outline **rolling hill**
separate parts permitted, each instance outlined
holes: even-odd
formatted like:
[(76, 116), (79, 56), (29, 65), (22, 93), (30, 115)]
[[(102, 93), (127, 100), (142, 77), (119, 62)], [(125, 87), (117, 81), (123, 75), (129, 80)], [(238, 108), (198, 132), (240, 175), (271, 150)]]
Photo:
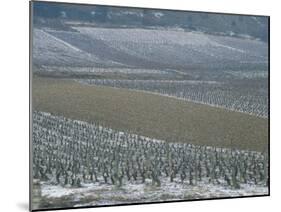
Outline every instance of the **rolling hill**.
[(42, 65), (73, 66), (86, 66), (125, 67), (155, 69), (162, 69), (199, 70), (204, 70), (229, 69), (233, 70), (250, 69), (267, 69), (267, 44), (257, 40), (210, 35), (205, 33), (170, 30), (149, 29), (97, 28), (90, 27), (72, 26), (72, 30), (57, 30), (46, 28), (40, 29), (34, 28), (34, 40), (33, 44), (34, 52), (34, 63)]

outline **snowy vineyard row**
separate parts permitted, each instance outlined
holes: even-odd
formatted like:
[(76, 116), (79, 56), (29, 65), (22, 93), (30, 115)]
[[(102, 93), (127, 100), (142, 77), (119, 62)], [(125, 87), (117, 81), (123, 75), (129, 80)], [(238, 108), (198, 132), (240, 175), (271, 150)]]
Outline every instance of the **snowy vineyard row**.
[[(206, 48), (213, 48), (214, 50), (218, 49), (224, 53), (234, 52), (247, 53), (253, 56), (260, 57), (264, 56), (262, 51), (256, 51), (265, 48), (265, 45), (261, 42), (253, 40), (249, 40), (220, 36), (214, 36), (206, 34), (193, 32), (173, 31), (154, 30), (138, 29), (119, 29), (97, 28), (77, 27), (73, 27), (78, 31), (83, 34), (89, 36), (90, 38), (97, 39), (112, 43), (133, 44), (146, 44), (167, 45), (171, 44), (178, 46), (199, 47), (203, 46)], [(132, 46), (128, 46), (128, 50), (138, 51), (138, 49), (133, 50)], [(63, 32), (55, 32), (58, 34)], [(68, 34), (65, 33), (64, 36)], [(206, 50), (205, 53), (209, 51)]]
[(238, 85), (232, 85), (221, 83), (212, 83), (201, 81), (197, 83), (194, 81), (172, 81), (164, 80), (166, 81), (158, 80), (122, 80), (100, 79), (87, 79), (83, 80), (78, 80), (83, 83), (106, 86), (118, 88), (125, 88), (137, 90), (146, 91), (179, 98), (214, 106), (223, 107), (232, 110), (251, 114), (262, 117), (268, 117), (268, 111), (266, 89), (253, 86), (253, 88), (243, 88), (244, 84)]
[(87, 67), (59, 66), (49, 66), (41, 65), (43, 66), (39, 66), (41, 71), (52, 72), (64, 72), (83, 73), (106, 73), (133, 74), (160, 74), (162, 75), (169, 74), (169, 72), (165, 70), (149, 69), (145, 69), (137, 68), (139, 69), (125, 68), (111, 68), (91, 67)]
[(33, 111), (33, 177), (52, 184), (70, 187), (79, 187), (86, 183), (100, 182), (120, 186), (133, 182), (145, 183), (150, 182), (155, 186), (160, 186), (164, 179), (178, 183), (187, 183), (191, 185), (195, 185), (200, 182), (224, 186), (228, 188), (240, 188), (241, 185), (260, 186), (267, 186), (268, 182), (268, 161), (266, 153), (203, 146), (199, 146), (183, 143), (167, 143), (167, 142), (105, 128), (98, 125), (59, 117), (46, 113)]
[[(174, 68), (181, 67), (189, 68), (194, 66), (203, 67), (210, 69), (211, 67), (216, 68), (237, 67), (264, 67), (267, 63), (267, 46), (262, 42), (247, 39), (225, 38), (222, 36), (212, 36), (200, 33), (188, 32), (182, 32), (155, 30), (133, 29), (111, 29), (99, 28), (73, 27), (78, 32), (70, 31), (61, 31), (46, 29), (40, 33), (37, 29), (38, 34), (35, 38), (35, 47), (46, 48), (45, 52), (48, 57), (53, 56), (53, 48), (61, 56), (62, 64), (66, 65), (68, 60), (69, 65), (73, 67), (73, 60), (68, 59), (73, 58), (80, 64), (81, 57), (75, 58), (77, 53), (85, 58), (85, 65), (102, 64), (111, 66), (114, 64), (117, 68), (120, 65), (128, 67), (165, 68)], [(42, 64), (52, 65), (38, 54), (35, 58), (40, 58)], [(47, 39), (53, 41), (45, 46), (45, 40), (47, 34)], [(69, 53), (64, 52), (64, 48), (69, 48), (69, 52), (74, 55), (70, 57)], [(51, 49), (51, 43), (59, 43)], [(55, 56), (54, 60), (59, 60)], [(55, 64), (60, 65), (59, 61)], [(67, 58), (63, 55), (69, 55)]]

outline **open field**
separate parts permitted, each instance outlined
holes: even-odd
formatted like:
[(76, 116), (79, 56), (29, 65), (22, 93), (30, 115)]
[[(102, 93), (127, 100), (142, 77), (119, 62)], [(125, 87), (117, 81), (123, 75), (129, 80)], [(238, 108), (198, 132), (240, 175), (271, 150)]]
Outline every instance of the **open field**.
[(169, 142), (180, 142), (220, 147), (227, 147), (260, 151), (260, 152), (267, 151), (268, 141), (268, 120), (266, 119), (227, 110), (161, 96), (123, 89), (119, 89), (100, 86), (88, 86), (69, 80), (59, 80), (48, 78), (39, 78), (35, 77), (33, 80), (33, 109), (43, 111), (50, 112), (56, 115), (63, 115), (64, 117), (91, 122), (94, 121), (111, 128), (154, 138), (165, 140)]
[(178, 98), (189, 101), (224, 108), (230, 110), (242, 112), (253, 115), (266, 118), (268, 115), (267, 81), (263, 79), (250, 79), (228, 80), (223, 82), (217, 81), (186, 80), (138, 80), (132, 80), (96, 79), (83, 79), (78, 82), (89, 84), (106, 86), (110, 87), (123, 88), (155, 93), (166, 96)]

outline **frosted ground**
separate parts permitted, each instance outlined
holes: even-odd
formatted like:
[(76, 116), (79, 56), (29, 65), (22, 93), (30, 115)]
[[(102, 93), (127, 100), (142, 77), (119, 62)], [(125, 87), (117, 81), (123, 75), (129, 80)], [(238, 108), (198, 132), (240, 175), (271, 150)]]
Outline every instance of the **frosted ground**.
[(172, 183), (167, 179), (163, 178), (161, 187), (152, 186), (151, 181), (147, 180), (146, 184), (140, 183), (127, 183), (121, 187), (114, 187), (114, 186), (102, 183), (86, 184), (82, 184), (81, 188), (62, 187), (62, 186), (53, 185), (43, 182), (41, 183), (42, 197), (47, 201), (53, 201), (60, 198), (67, 199), (69, 204), (73, 204), (73, 206), (85, 206), (106, 205), (130, 203), (162, 201), (183, 200), (226, 197), (236, 197), (258, 195), (266, 195), (268, 192), (268, 188), (263, 186), (255, 186), (246, 184), (242, 185), (240, 189), (233, 189), (222, 186), (210, 184), (206, 182), (199, 182), (195, 185), (192, 186), (187, 183), (181, 183), (179, 179)]
[[(34, 27), (33, 36), (33, 52), (34, 74), (39, 77), (70, 78), (85, 84), (130, 89), (162, 95), (224, 108), (266, 118), (268, 113), (268, 86), (267, 82), (268, 74), (268, 44), (252, 37), (238, 37), (213, 35), (198, 31), (186, 30), (178, 28), (153, 28), (149, 29), (135, 28), (112, 28), (96, 27), (75, 22), (63, 23), (68, 26), (63, 29), (53, 29), (49, 27)], [(63, 185), (62, 181), (69, 178), (66, 168), (76, 160), (81, 164), (82, 169), (91, 171), (83, 159), (86, 154), (79, 147), (85, 148), (85, 144), (94, 137), (95, 130), (101, 134), (101, 139), (106, 134), (112, 135), (118, 139), (106, 139), (108, 143), (119, 143), (125, 140), (120, 139), (127, 133), (89, 123), (72, 120), (62, 117), (55, 117), (46, 113), (40, 113), (45, 117), (41, 119), (35, 119), (33, 145), (37, 148), (34, 155), (34, 175), (39, 169), (40, 174), (34, 178), (34, 200), (36, 206), (40, 208), (105, 205), (142, 202), (198, 199), (222, 197), (232, 197), (268, 194), (266, 163), (262, 152), (246, 153), (242, 150), (235, 150), (238, 158), (242, 155), (247, 163), (252, 164), (245, 172), (248, 178), (236, 173), (240, 186), (235, 186), (233, 181), (229, 184), (223, 176), (232, 178), (235, 162), (242, 168), (241, 161), (230, 161), (228, 169), (223, 163), (223, 168), (227, 171), (217, 178), (217, 182), (210, 182), (210, 177), (204, 177), (200, 180), (189, 179), (181, 180), (179, 174), (174, 177), (173, 182), (162, 174), (159, 178), (161, 186), (155, 184), (149, 176), (141, 183), (140, 175), (137, 180), (123, 180), (122, 185), (112, 185), (110, 181), (106, 184), (103, 179), (102, 172), (98, 173), (98, 181), (90, 182), (88, 178), (78, 185), (71, 186), (69, 181)], [(148, 141), (157, 146), (166, 142), (141, 136), (143, 140)], [(212, 170), (212, 160), (207, 156), (207, 161), (202, 173), (206, 175), (209, 164)], [(62, 175), (55, 164), (58, 160), (66, 177)], [(248, 157), (257, 155), (257, 161), (253, 165)], [(74, 180), (82, 178), (82, 173), (76, 170)], [(230, 152), (232, 158), (232, 149), (223, 149), (226, 153)], [(128, 135), (134, 142), (137, 135)], [(65, 146), (64, 150), (60, 144), (55, 142), (62, 142)], [(95, 154), (92, 158), (95, 164), (97, 159)], [(85, 139), (85, 133), (92, 138)], [(187, 163), (189, 167), (193, 167), (193, 163)], [(96, 139), (100, 144), (104, 141)], [(246, 179), (247, 183), (241, 182)]]
[[(267, 180), (261, 175), (267, 174), (263, 154), (258, 152), (224, 148), (204, 147), (212, 159), (212, 154), (219, 152), (221, 155), (216, 159), (225, 158), (223, 163), (231, 162), (233, 159), (238, 160), (235, 163), (247, 164), (248, 168), (244, 174), (248, 175), (247, 183), (243, 183), (244, 176), (240, 170), (237, 176), (239, 182), (239, 186), (234, 188), (234, 184), (228, 185), (223, 177), (204, 177), (207, 170), (203, 171), (201, 179), (192, 175), (192, 184), (189, 179), (182, 180), (180, 174), (175, 175), (172, 181), (162, 173), (159, 178), (161, 184), (157, 186), (149, 176), (142, 182), (139, 173), (136, 180), (130, 179), (124, 179), (120, 185), (105, 182), (103, 176), (98, 174), (95, 182), (90, 182), (87, 179), (78, 186), (72, 186), (69, 184), (61, 184), (64, 178), (59, 177), (61, 182), (57, 181), (56, 174), (58, 173), (57, 166), (49, 165), (50, 161), (55, 164), (59, 161), (66, 167), (69, 166), (65, 162), (69, 156), (71, 161), (80, 161), (83, 170), (80, 169), (75, 175), (82, 177), (82, 173), (85, 173), (86, 164), (80, 160), (85, 157), (79, 154), (84, 152), (83, 147), (87, 147), (89, 151), (86, 156), (93, 155), (95, 159), (91, 162), (94, 166), (98, 166), (97, 157), (99, 153), (95, 153), (91, 146), (102, 147), (96, 152), (105, 151), (106, 155), (100, 156), (102, 161), (108, 161), (116, 153), (125, 158), (129, 157), (133, 162), (137, 156), (135, 153), (140, 153), (140, 156), (146, 158), (144, 164), (152, 162), (160, 156), (156, 156), (159, 152), (162, 157), (167, 157), (162, 152), (162, 147), (176, 149), (176, 151), (187, 151), (196, 158), (194, 162), (198, 163), (200, 159), (196, 156), (199, 146), (179, 143), (174, 143), (170, 144), (163, 141), (115, 130), (97, 125), (75, 120), (54, 116), (48, 113), (34, 112), (34, 132), (33, 136), (34, 142), (33, 146), (36, 150), (33, 160), (40, 161), (40, 166), (42, 170), (48, 170), (48, 167), (53, 167), (48, 175), (48, 180), (40, 180), (36, 179), (37, 168), (37, 162), (34, 165), (34, 195), (33, 199), (38, 202), (39, 208), (50, 207), (63, 207), (118, 204), (144, 202), (179, 200), (186, 200), (210, 198), (247, 196), (258, 195), (265, 195), (269, 192), (265, 182)], [(143, 141), (151, 146), (147, 148), (153, 150), (153, 146), (160, 149), (158, 153), (148, 153), (150, 156), (145, 155), (141, 156), (142, 148), (132, 149), (131, 145), (143, 145)], [(212, 162), (209, 161), (206, 165), (212, 167)], [(181, 154), (174, 159), (181, 160)], [(68, 151), (67, 143), (72, 147)], [(44, 154), (53, 150), (52, 154)], [(187, 162), (193, 164), (191, 158)], [(233, 178), (233, 169), (230, 174)], [(230, 165), (231, 169), (236, 166)], [(242, 158), (246, 159), (244, 162)]]
[(267, 44), (259, 40), (251, 38), (241, 38), (212, 35), (196, 31), (189, 31), (169, 29), (148, 29), (132, 28), (128, 29), (81, 27), (70, 25), (71, 31), (46, 28), (34, 29), (34, 62), (36, 66), (35, 73), (50, 77), (71, 78), (83, 83), (140, 90), (187, 100), (247, 113), (257, 116), (267, 118), (268, 114), (268, 86), (267, 82), (268, 74), (267, 70), (268, 66)]
[[(267, 65), (267, 45), (263, 42), (252, 39), (247, 39), (235, 38), (224, 36), (215, 36), (197, 32), (189, 32), (169, 30), (139, 29), (118, 29), (79, 27), (71, 27), (76, 31), (65, 31), (45, 29), (34, 29), (34, 38), (35, 62), (44, 65), (58, 64), (56, 65), (80, 64), (84, 57), (83, 66), (92, 65), (105, 65), (109, 66), (115, 63), (122, 67), (164, 68), (189, 69), (193, 69), (195, 65), (202, 69), (225, 68), (246, 67), (251, 64), (252, 66), (256, 64), (263, 65)], [(58, 55), (63, 60), (59, 62)], [(46, 51), (39, 51), (44, 48)], [(49, 54), (53, 52), (57, 54)]]

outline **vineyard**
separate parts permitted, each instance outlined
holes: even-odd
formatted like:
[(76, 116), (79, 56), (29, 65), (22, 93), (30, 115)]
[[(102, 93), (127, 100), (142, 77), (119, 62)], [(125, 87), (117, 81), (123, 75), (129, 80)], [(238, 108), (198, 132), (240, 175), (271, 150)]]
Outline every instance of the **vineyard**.
[(266, 43), (258, 40), (224, 36), (218, 36), (195, 31), (131, 28), (110, 28), (79, 26), (69, 24), (70, 30), (61, 30), (46, 28), (34, 29), (34, 62), (38, 67), (35, 71), (39, 76), (59, 78), (69, 78), (78, 80), (83, 83), (138, 90), (155, 93), (224, 108), (266, 118), (268, 117), (268, 86), (267, 82), (268, 74), (268, 51)]
[[(107, 204), (106, 199), (111, 203), (118, 193), (130, 188), (138, 188), (142, 184), (163, 192), (160, 188), (165, 188), (165, 193), (159, 196), (154, 192), (158, 200), (182, 199), (184, 195), (171, 192), (177, 187), (180, 191), (185, 190), (184, 198), (190, 199), (225, 196), (267, 194), (268, 178), (268, 162), (267, 153), (194, 145), (186, 143), (170, 143), (163, 141), (124, 132), (116, 131), (112, 129), (103, 127), (96, 123), (90, 123), (68, 119), (63, 117), (54, 116), (48, 113), (33, 111), (33, 179), (41, 182), (42, 189), (41, 206), (44, 206), (44, 198), (50, 198), (50, 187), (55, 186), (63, 191), (60, 197), (70, 197), (69, 191), (73, 192), (86, 191), (91, 187), (91, 192), (101, 192), (94, 202), (90, 197), (84, 204)], [(200, 186), (207, 188), (211, 186), (216, 187), (215, 191), (205, 191), (205, 196), (192, 191)], [(146, 196), (145, 192), (132, 199), (130, 197), (116, 201), (120, 203), (138, 201)], [(107, 188), (107, 191), (100, 191), (101, 188)], [(83, 199), (78, 201), (83, 204)], [(146, 202), (154, 199), (147, 199)], [(200, 188), (202, 193), (204, 189)]]
[(35, 23), (32, 35), (32, 158), (32, 208), (37, 209), (153, 202), (261, 195), (267, 195), (269, 191), (268, 154), (268, 48), (267, 43), (253, 37), (229, 35), (230, 31), (219, 34), (206, 32), (203, 28), (198, 31), (194, 29), (155, 27), (144, 28), (102, 25), (98, 27), (95, 23), (69, 22), (65, 20)]
[(221, 107), (262, 117), (267, 117), (268, 113), (268, 104), (267, 106), (268, 99), (266, 93), (267, 92), (266, 85), (261, 83), (257, 80), (243, 80), (227, 82), (183, 80), (179, 81), (175, 80), (123, 80), (101, 79), (84, 79), (86, 80), (78, 80), (83, 83), (121, 88), (126, 88), (131, 89), (151, 92), (174, 97), (200, 103)]
[(236, 38), (224, 36), (216, 36), (198, 32), (151, 29), (126, 29), (82, 27), (77, 27), (69, 25), (72, 30), (55, 30), (47, 28), (34, 29), (34, 62), (40, 65), (55, 66), (73, 66), (116, 67), (131, 68), (164, 69), (168, 68), (187, 71), (192, 70), (200, 71), (203, 70), (250, 70), (267, 70), (267, 44), (257, 40)]

